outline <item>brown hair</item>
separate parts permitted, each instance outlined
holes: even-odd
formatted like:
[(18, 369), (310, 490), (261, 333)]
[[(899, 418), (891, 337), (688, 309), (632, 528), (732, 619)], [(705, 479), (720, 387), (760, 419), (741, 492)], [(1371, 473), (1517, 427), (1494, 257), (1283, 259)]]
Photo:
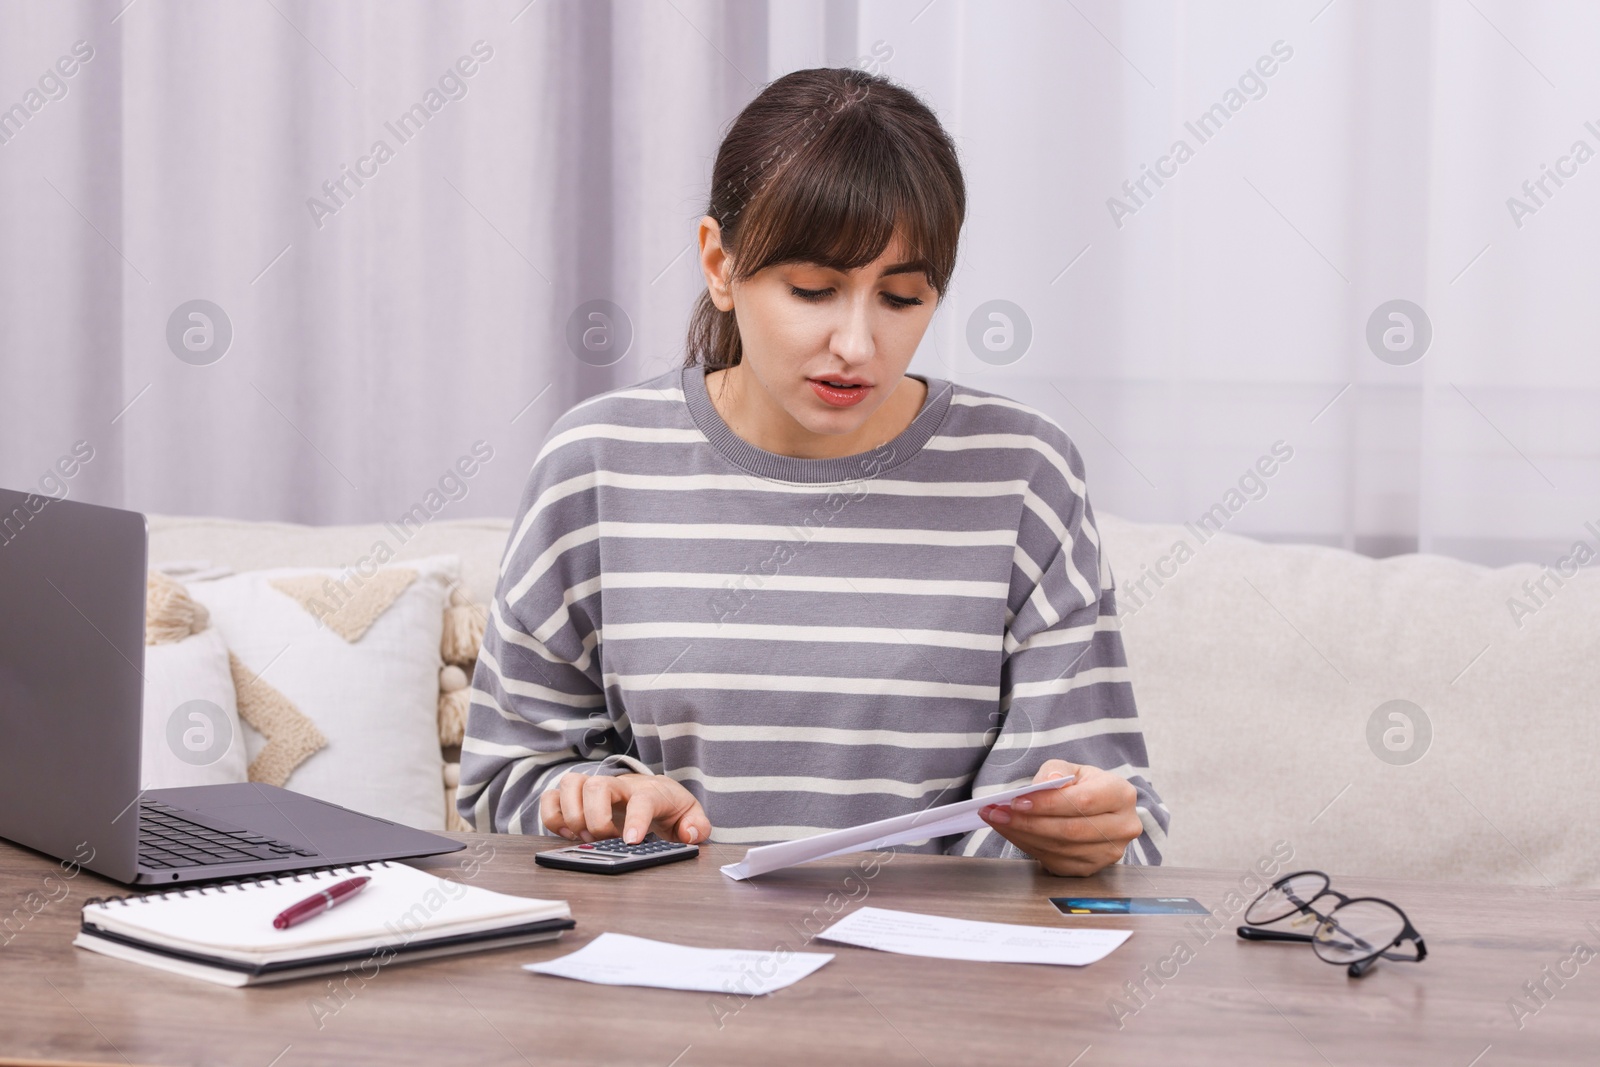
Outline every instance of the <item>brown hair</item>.
[[(965, 205), (965, 188), (955, 146), (931, 110), (915, 94), (883, 77), (852, 68), (816, 68), (792, 72), (772, 82), (738, 114), (719, 147), (713, 170), (710, 203), (705, 213), (718, 221), (723, 245), (734, 259), (732, 278), (743, 280), (774, 264), (807, 261), (844, 272), (876, 261), (898, 230), (933, 288), (942, 296), (953, 272)], [(734, 312), (718, 310), (707, 291), (700, 294), (689, 323), (685, 365), (703, 364), (709, 371), (738, 365), (743, 353)]]

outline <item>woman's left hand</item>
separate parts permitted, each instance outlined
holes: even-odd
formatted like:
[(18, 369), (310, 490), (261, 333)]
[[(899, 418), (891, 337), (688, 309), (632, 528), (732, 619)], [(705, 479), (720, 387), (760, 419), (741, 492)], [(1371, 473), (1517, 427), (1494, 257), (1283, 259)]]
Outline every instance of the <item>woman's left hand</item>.
[(1137, 791), (1126, 779), (1099, 768), (1051, 758), (1037, 771), (1034, 782), (1067, 775), (1076, 775), (1071, 784), (1019, 797), (1006, 804), (982, 807), (979, 814), (996, 832), (1031, 856), (1053, 875), (1088, 876), (1121, 859), (1128, 844), (1144, 831), (1136, 810)]

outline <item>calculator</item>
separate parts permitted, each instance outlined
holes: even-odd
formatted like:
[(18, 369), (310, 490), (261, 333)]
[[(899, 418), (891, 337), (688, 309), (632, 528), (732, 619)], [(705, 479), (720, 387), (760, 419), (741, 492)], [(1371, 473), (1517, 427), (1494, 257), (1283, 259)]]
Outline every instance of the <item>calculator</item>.
[(538, 852), (535, 856), (535, 863), (547, 867), (604, 874), (619, 874), (667, 863), (690, 859), (698, 854), (698, 846), (659, 839), (652, 835), (637, 844), (629, 844), (619, 838), (610, 839)]

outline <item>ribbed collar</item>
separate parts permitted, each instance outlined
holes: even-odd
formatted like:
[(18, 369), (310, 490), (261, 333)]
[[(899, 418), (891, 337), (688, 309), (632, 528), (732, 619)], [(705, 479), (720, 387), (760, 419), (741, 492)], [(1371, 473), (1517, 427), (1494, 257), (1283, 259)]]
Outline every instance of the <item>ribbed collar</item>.
[(911, 375), (927, 385), (927, 395), (918, 414), (904, 431), (884, 445), (870, 451), (842, 457), (813, 459), (785, 456), (756, 447), (738, 436), (725, 422), (708, 395), (704, 366), (684, 366), (681, 376), (685, 402), (696, 425), (716, 450), (737, 466), (763, 478), (794, 483), (823, 484), (846, 482), (877, 476), (914, 458), (939, 429), (950, 407), (954, 387), (948, 380)]

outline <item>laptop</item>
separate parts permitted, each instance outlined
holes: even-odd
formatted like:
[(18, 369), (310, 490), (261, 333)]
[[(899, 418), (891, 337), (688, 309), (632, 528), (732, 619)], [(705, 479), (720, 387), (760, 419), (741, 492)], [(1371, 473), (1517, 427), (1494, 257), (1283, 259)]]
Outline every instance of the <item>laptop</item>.
[(208, 881), (437, 854), (463, 849), (463, 843), (260, 782), (159, 789), (141, 789), (147, 536), (145, 516), (136, 512), (0, 489), (0, 836), (125, 884), (167, 884)]

